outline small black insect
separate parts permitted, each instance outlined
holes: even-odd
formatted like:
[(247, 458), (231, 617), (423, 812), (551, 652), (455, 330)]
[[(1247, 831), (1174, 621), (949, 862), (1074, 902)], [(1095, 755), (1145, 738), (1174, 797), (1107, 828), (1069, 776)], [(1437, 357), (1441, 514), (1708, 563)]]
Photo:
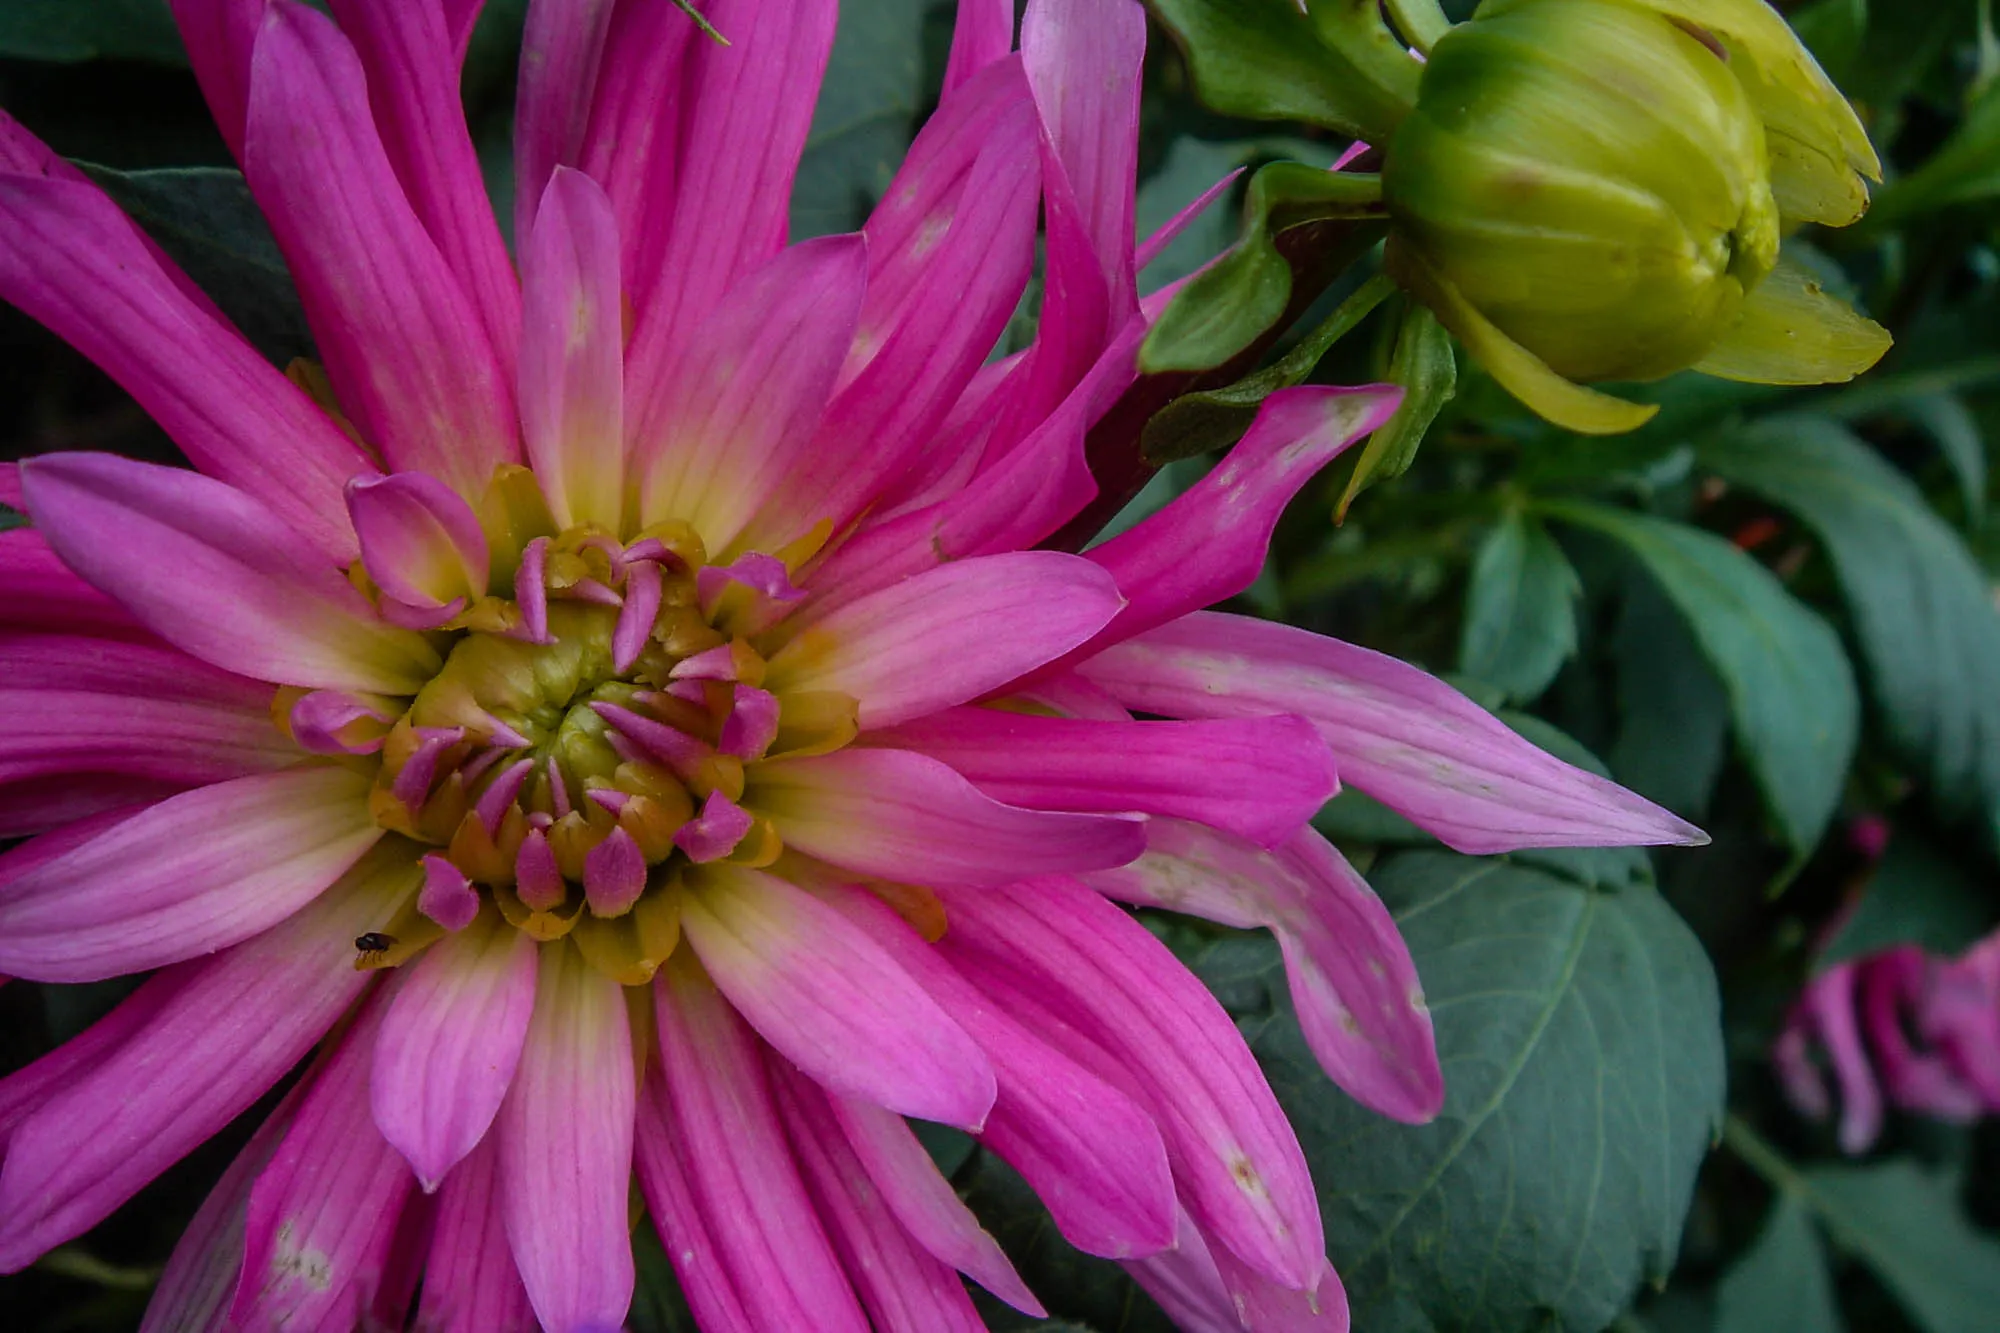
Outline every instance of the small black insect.
[(355, 938), (355, 950), (364, 953), (378, 953), (387, 951), (397, 943), (394, 936), (376, 932), (367, 932)]

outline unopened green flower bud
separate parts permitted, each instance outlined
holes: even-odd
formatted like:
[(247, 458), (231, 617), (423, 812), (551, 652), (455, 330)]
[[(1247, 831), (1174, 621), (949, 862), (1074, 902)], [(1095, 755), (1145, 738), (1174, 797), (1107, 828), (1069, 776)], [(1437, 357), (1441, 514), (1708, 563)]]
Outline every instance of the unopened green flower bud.
[(1801, 219), (1840, 225), (1860, 216), (1877, 163), (1852, 112), (1775, 13), (1758, 0), (1491, 0), (1434, 44), (1414, 108), (1388, 146), (1383, 192), (1395, 225), (1388, 256), (1391, 272), (1425, 302), (1500, 382), (1544, 416), (1578, 430), (1617, 431), (1642, 423), (1651, 410), (1581, 388), (1578, 382), (1655, 379), (1690, 367), (1733, 378), (1804, 384), (1851, 378), (1887, 349), (1887, 335), (1779, 263), (1781, 228)]

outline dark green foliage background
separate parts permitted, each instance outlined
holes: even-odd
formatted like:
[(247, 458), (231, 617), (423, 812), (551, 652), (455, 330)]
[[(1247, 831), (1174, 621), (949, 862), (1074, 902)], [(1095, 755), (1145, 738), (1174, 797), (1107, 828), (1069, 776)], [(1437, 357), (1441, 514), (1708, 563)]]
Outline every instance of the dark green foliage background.
[[(1988, 440), (2000, 424), (2000, 53), (1978, 0), (1823, 0), (1787, 9), (1863, 112), (1891, 170), (1872, 219), (1850, 232), (1795, 237), (1794, 249), (1897, 333), (1897, 350), (1855, 387), (1774, 391), (1685, 377), (1634, 390), (1664, 410), (1634, 437), (1587, 441), (1539, 424), (1461, 359), (1459, 381), (1408, 473), (1374, 482), (1338, 528), (1329, 514), (1350, 479), (1343, 463), (1300, 500), (1242, 608), (1353, 639), (1443, 672), (1536, 740), (1608, 771), (1712, 831), (1700, 851), (1543, 853), (1482, 860), (1452, 855), (1358, 794), (1340, 797), (1319, 820), (1368, 874), (1403, 926), (1434, 1010), (1449, 1099), (1436, 1123), (1404, 1128), (1364, 1112), (1325, 1081), (1303, 1047), (1271, 941), (1162, 917), (1151, 921), (1233, 1013), (1300, 1130), (1360, 1333), (1512, 1333), (1547, 1329), (1674, 1333), (1974, 1333), (2000, 1324), (2000, 1130), (1893, 1120), (1881, 1146), (1855, 1163), (1778, 1099), (1763, 1057), (1790, 995), (1825, 961), (1906, 940), (1956, 950), (2000, 919), (2000, 633)], [(313, 351), (281, 260), (205, 114), (160, 0), (0, 0), (0, 104), (89, 170), (279, 363)], [(935, 94), (950, 33), (949, 0), (850, 2), (792, 211), (798, 235), (853, 228), (884, 187)], [(255, 1115), (194, 1155), (93, 1233), (0, 1284), (0, 1325), (26, 1333), (135, 1328), (154, 1273)], [(1051, 1307), (1047, 1323), (984, 1304), (994, 1328), (1066, 1333), (1152, 1333), (1168, 1325), (1118, 1268), (1068, 1251), (1020, 1180), (965, 1139), (938, 1133), (933, 1150)], [(12, 310), (0, 307), (0, 457), (88, 447), (172, 461), (174, 448), (102, 374)], [(1232, 167), (1286, 157), (1323, 166), (1345, 145), (1303, 125), (1229, 120), (1194, 103), (1183, 59), (1156, 29), (1149, 59), (1139, 219), (1150, 230)], [(511, 77), (524, 0), (490, 0), (467, 66), (464, 101), (497, 198), (510, 194)], [(24, 1064), (116, 1002), (123, 986), (39, 987), (0, 987), (0, 1072)], [(1172, 498), (1243, 422), (1215, 412), (1178, 418), (1173, 455), (1121, 523)], [(1392, 301), (1340, 341), (1314, 378), (1354, 383), (1387, 373), (1398, 316)], [(658, 1242), (642, 1227), (636, 1331), (691, 1330)], [(1224, 206), (1199, 219), (1147, 276), (1148, 288), (1191, 272), (1234, 240), (1238, 215)], [(1893, 825), (1888, 857), (1866, 864), (1846, 834), (1864, 813)], [(1366, 257), (1299, 324), (1309, 329), (1375, 270)]]

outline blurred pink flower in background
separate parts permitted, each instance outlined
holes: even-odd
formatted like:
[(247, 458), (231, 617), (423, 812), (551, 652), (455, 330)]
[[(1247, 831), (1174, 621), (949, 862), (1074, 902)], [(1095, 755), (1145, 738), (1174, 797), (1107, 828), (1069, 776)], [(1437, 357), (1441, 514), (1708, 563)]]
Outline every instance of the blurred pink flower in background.
[[(0, 1085), (0, 1271), (80, 1234), (307, 1063), (203, 1207), (162, 1278), (146, 1328), (351, 1328), (358, 1320), (468, 1330), (615, 1328), (632, 1298), (632, 1176), (706, 1330), (978, 1328), (958, 1272), (1028, 1312), (1041, 1308), (902, 1119), (958, 1125), (1017, 1168), (1079, 1249), (1122, 1260), (1188, 1329), (1346, 1327), (1303, 1154), (1244, 1042), (1216, 1000), (1115, 898), (1277, 934), (1306, 1036), (1333, 1079), (1367, 1105), (1409, 1122), (1436, 1115), (1444, 1089), (1416, 971), (1382, 903), (1307, 821), (1345, 779), (1460, 850), (1699, 841), (1670, 813), (1536, 750), (1447, 686), (1392, 659), (1299, 630), (1199, 609), (1248, 588), (1289, 497), (1396, 408), (1395, 390), (1304, 387), (1275, 394), (1235, 452), (1168, 508), (1084, 555), (1037, 548), (1093, 499), (1083, 436), (1136, 377), (1134, 351), (1158, 300), (1138, 301), (1132, 205), (1145, 16), (1134, 0), (1031, 3), (1015, 53), (1010, 0), (962, 7), (941, 103), (862, 233), (787, 244), (787, 200), (835, 27), (831, 0), (716, 0), (717, 45), (665, 0), (538, 0), (529, 11), (516, 134), (518, 277), (487, 199), (455, 90), (476, 1), (172, 0), (197, 74), (297, 282), (325, 366), (276, 372), (98, 190), (14, 123), (0, 119), (0, 293), (91, 355), (171, 434), (198, 472), (70, 453), (0, 470), (0, 496), (35, 524), (0, 536), (0, 836), (31, 839), (0, 857), (0, 973), (54, 984), (154, 974), (97, 1025)], [(1033, 270), (1045, 234), (1045, 298), (1034, 344), (990, 360)]]
[(1832, 965), (1808, 982), (1773, 1049), (1773, 1059), (1788, 1097), (1800, 1112), (1816, 1120), (1828, 1119), (1837, 1109), (1820, 1060), (1830, 1067), (1838, 1097), (1838, 1139), (1844, 1152), (1863, 1154), (1881, 1134), (1886, 1106), (1937, 1119), (1961, 1123), (2000, 1112), (2000, 931), (1951, 959), (1908, 944)]

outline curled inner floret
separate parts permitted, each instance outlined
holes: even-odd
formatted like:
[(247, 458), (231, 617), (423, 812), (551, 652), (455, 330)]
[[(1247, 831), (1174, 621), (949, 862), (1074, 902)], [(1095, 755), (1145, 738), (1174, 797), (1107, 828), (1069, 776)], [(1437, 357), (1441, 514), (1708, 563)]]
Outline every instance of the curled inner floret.
[[(417, 608), (384, 589), (373, 568), (357, 565), (352, 577), (390, 617), (430, 616), (444, 665), (409, 699), (287, 689), (277, 700), (281, 724), (304, 746), (375, 766), (369, 810), (381, 827), (423, 845), (424, 888), (403, 921), (357, 944), (359, 967), (393, 966), (489, 910), (538, 941), (570, 937), (590, 963), (627, 986), (646, 983), (679, 941), (679, 893), (687, 868), (719, 861), (754, 868), (771, 865), (784, 850), (776, 826), (745, 800), (754, 767), (765, 759), (824, 754), (846, 745), (857, 733), (857, 704), (844, 693), (766, 690), (766, 658), (783, 635), (774, 628), (800, 596), (789, 575), (805, 548), (712, 564), (690, 525), (667, 521), (623, 541), (588, 523), (510, 544), (506, 524), (489, 524), (485, 546), (518, 553), (448, 601)], [(506, 477), (483, 508), (504, 514)]]

